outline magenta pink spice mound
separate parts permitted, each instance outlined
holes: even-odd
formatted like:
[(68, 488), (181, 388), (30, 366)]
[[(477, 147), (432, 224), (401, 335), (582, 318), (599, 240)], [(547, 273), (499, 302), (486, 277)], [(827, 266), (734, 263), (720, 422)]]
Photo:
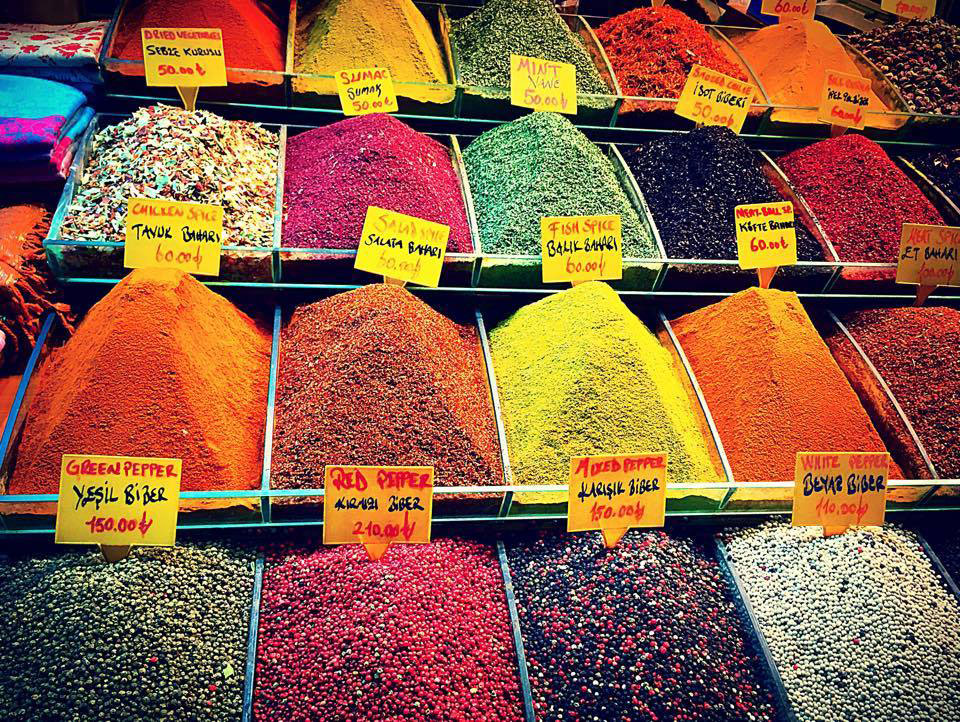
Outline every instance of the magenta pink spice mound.
[(447, 147), (426, 135), (416, 131), (390, 115), (376, 114), (353, 117), (290, 137), (287, 142), (284, 198), (283, 247), (355, 249), (358, 244), (367, 207), (372, 205), (450, 226), (447, 251), (465, 253), (473, 250), (460, 184)]
[(487, 545), (460, 539), (439, 538), (426, 545), (393, 545), (379, 562), (370, 562), (361, 546), (320, 547), (314, 550), (282, 544), (268, 552), (264, 576), (255, 677), (254, 718), (260, 722), (340, 720), (346, 722), (448, 722), (520, 722), (523, 718), (518, 672), (502, 578), (495, 552)]

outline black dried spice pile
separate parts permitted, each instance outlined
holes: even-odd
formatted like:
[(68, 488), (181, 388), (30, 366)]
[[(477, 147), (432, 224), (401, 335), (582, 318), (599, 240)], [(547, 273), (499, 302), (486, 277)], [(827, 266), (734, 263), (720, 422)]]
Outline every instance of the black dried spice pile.
[(914, 165), (932, 181), (955, 203), (960, 204), (960, 147), (942, 150), (936, 150), (918, 157), (913, 160)]
[(0, 624), (7, 634), (0, 648), (0, 718), (8, 722), (67, 721), (151, 722), (192, 720), (229, 721), (240, 720), (253, 578), (253, 554), (220, 545), (180, 545), (172, 549), (134, 548), (127, 559), (107, 565), (97, 551), (71, 552), (39, 557), (0, 557)]
[[(624, 156), (651, 210), (669, 258), (678, 259), (737, 259), (734, 208), (738, 205), (784, 200), (764, 174), (760, 157), (729, 129), (714, 126), (694, 129), (687, 133), (672, 134), (626, 150)], [(798, 222), (796, 228), (799, 260), (824, 260), (823, 252), (818, 242), (802, 223)]]
[(627, 722), (681, 720), (692, 722), (775, 719), (771, 695), (762, 676), (760, 661), (752, 651), (710, 541), (651, 532), (630, 531), (613, 550), (605, 549), (598, 533), (525, 537), (509, 544), (508, 551), (537, 719)]

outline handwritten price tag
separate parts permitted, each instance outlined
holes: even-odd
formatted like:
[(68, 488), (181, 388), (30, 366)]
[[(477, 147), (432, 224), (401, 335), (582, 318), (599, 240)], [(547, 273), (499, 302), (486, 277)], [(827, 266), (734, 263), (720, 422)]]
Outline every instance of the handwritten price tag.
[(890, 458), (888, 453), (817, 453), (799, 452), (796, 459), (792, 524), (796, 526), (823, 526), (827, 530), (840, 530), (853, 526), (882, 525), (884, 521), (889, 462)]
[(665, 454), (625, 454), (621, 455), (571, 457), (570, 469), (567, 532), (598, 530), (602, 531), (606, 546), (613, 547), (631, 527), (663, 527), (665, 516), (667, 458)]
[(865, 115), (869, 102), (871, 90), (871, 81), (861, 76), (848, 74), (832, 70), (826, 70), (818, 114), (819, 122), (850, 128), (863, 129), (865, 125)]
[(365, 218), (355, 262), (356, 269), (382, 275), (388, 278), (433, 287), (438, 286), (449, 235), (449, 226), (440, 224), (369, 205)]
[(56, 544), (95, 544), (115, 546), (173, 546), (175, 542), (181, 475), (181, 459), (171, 459), (89, 455), (63, 455), (61, 470), (55, 534)]
[(363, 544), (371, 558), (379, 559), (391, 543), (419, 544), (429, 543), (431, 531), (434, 467), (344, 466), (325, 466), (325, 483), (323, 544)]
[(807, 19), (811, 20), (815, 18), (816, 4), (816, 0), (762, 0), (761, 12), (765, 14), (778, 16), (779, 20), (794, 19)]
[(217, 276), (219, 272), (223, 229), (223, 208), (215, 205), (140, 198), (130, 198), (127, 202), (124, 255), (124, 267), (129, 268), (163, 267), (177, 268), (191, 274)]
[(960, 227), (939, 226), (916, 224), (903, 224), (896, 279), (897, 283), (910, 284), (917, 284), (921, 286), (960, 286)]
[(157, 87), (197, 87), (226, 86), (227, 82), (221, 29), (212, 28), (141, 28), (146, 85)]
[(389, 68), (375, 68), (353, 69), (341, 71), (336, 75), (336, 85), (343, 113), (347, 116), (395, 112), (399, 110), (393, 83)]
[(797, 264), (797, 253), (794, 210), (792, 202), (785, 202), (750, 204), (735, 206), (735, 221), (739, 264), (742, 269), (772, 268)]
[(575, 65), (511, 54), (511, 104), (539, 111), (550, 111), (568, 114), (577, 114), (577, 99), (576, 70)]
[(594, 280), (617, 280), (622, 278), (622, 242), (621, 219), (619, 215), (599, 216), (541, 217), (542, 275), (544, 283), (557, 282), (580, 282)]
[(934, 16), (936, 8), (936, 0), (881, 0), (881, 9), (886, 12), (892, 13), (904, 18), (911, 19), (928, 19)]
[(676, 114), (702, 125), (718, 125), (728, 127), (739, 135), (755, 94), (755, 87), (749, 83), (699, 65), (693, 65), (675, 109)]

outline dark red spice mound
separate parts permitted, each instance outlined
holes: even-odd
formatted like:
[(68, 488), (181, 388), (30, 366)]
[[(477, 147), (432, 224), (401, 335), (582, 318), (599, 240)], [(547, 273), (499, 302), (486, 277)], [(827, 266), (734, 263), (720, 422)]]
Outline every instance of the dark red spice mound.
[(418, 132), (390, 115), (376, 114), (350, 118), (291, 137), (287, 143), (284, 189), (283, 247), (357, 249), (368, 205), (376, 206), (450, 226), (447, 252), (469, 253), (473, 247), (459, 180), (447, 148), (427, 135)]
[(254, 716), (260, 722), (281, 722), (333, 720), (364, 722), (411, 720), (422, 722), (477, 721), (494, 722), (523, 720), (517, 668), (501, 572), (492, 548), (475, 542), (442, 538), (425, 545), (394, 545), (380, 562), (370, 562), (359, 545), (311, 550), (283, 547), (269, 551), (264, 576), (257, 656)]
[(277, 391), (272, 481), (276, 488), (322, 488), (325, 465), (433, 465), (437, 486), (467, 486), (503, 484), (503, 474), (493, 412), (479, 338), (475, 328), (456, 324), (402, 288), (378, 283), (297, 308), (283, 332)]
[(782, 157), (778, 163), (794, 186), (807, 201), (834, 246), (841, 261), (883, 263), (896, 263), (903, 223), (944, 224), (942, 217), (920, 190), (895, 164), (878, 144), (859, 134), (846, 134), (798, 149)]
[[(679, 97), (692, 66), (698, 64), (747, 81), (747, 74), (723, 53), (717, 43), (702, 26), (678, 10), (668, 7), (646, 7), (636, 9), (609, 19), (595, 31), (606, 53), (623, 92), (629, 96), (670, 99)], [(634, 101), (626, 101), (620, 112), (641, 109), (641, 105)]]

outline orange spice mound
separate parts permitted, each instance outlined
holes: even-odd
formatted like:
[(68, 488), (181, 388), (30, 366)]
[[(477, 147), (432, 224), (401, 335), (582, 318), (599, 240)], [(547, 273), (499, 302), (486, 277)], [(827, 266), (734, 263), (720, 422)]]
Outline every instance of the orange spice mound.
[(91, 309), (67, 344), (53, 353), (43, 364), (31, 386), (34, 390), (8, 493), (52, 493), (58, 488), (62, 454), (92, 454), (178, 458), (183, 460), (182, 490), (258, 489), (261, 469), (271, 338), (241, 311), (188, 275), (176, 270), (145, 269), (132, 272)]
[[(797, 451), (882, 452), (887, 450), (857, 396), (794, 293), (753, 288), (736, 294), (725, 300), (679, 318), (673, 325), (709, 406), (737, 482), (793, 481)], [(892, 464), (890, 478), (904, 478), (900, 468)]]

